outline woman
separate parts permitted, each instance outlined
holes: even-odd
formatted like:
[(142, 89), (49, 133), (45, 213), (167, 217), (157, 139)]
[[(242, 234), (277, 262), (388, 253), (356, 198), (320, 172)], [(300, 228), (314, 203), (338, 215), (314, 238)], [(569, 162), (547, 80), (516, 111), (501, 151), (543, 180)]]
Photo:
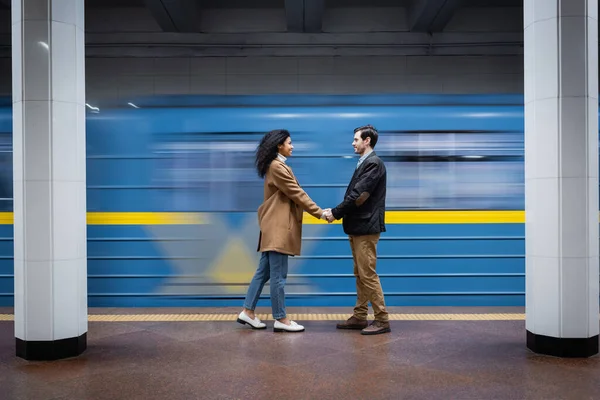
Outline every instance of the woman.
[(237, 322), (250, 325), (254, 329), (263, 329), (267, 326), (255, 315), (254, 310), (265, 283), (270, 279), (270, 293), (275, 332), (304, 332), (304, 327), (288, 319), (286, 315), (284, 290), (287, 276), (288, 264), (288, 256), (300, 255), (301, 245), (303, 209), (315, 217), (325, 219), (324, 211), (314, 203), (299, 185), (290, 167), (286, 165), (287, 158), (291, 156), (293, 148), (290, 133), (286, 130), (274, 130), (265, 135), (258, 146), (256, 153), (256, 166), (259, 176), (264, 179), (264, 200), (258, 211), (258, 216), (260, 231), (258, 249), (262, 253), (258, 267), (248, 289), (243, 308), (238, 317)]

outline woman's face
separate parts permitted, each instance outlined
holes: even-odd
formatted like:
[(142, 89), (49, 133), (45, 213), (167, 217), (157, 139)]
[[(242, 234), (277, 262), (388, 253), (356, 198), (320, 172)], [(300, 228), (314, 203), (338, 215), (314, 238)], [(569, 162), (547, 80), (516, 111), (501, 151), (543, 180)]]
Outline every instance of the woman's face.
[(283, 144), (279, 145), (278, 146), (278, 152), (286, 158), (291, 156), (293, 149), (292, 140), (291, 142), (291, 137), (287, 137)]

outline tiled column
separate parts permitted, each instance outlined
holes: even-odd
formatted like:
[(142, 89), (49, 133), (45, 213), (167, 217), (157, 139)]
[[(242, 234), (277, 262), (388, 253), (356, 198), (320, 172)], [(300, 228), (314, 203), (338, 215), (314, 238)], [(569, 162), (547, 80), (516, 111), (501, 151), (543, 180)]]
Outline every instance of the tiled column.
[(12, 17), (14, 216), (15, 331), (17, 356), (30, 360), (55, 359), (79, 355), (86, 349), (87, 317), (86, 185), (85, 132), (84, 0), (12, 0)]
[(598, 134), (598, 43), (597, 0), (524, 0), (525, 82), (525, 184), (526, 224), (526, 316), (527, 346), (534, 352), (564, 357), (586, 357), (598, 353), (599, 315), (599, 257)]

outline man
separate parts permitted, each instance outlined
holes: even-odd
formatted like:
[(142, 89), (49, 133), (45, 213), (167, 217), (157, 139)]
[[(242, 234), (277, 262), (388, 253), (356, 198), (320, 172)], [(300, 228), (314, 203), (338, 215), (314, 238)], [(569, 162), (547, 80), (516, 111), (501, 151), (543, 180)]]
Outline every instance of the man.
[[(330, 211), (325, 211), (329, 222), (343, 218), (343, 231), (348, 235), (354, 262), (354, 274), (356, 278), (357, 300), (353, 316), (344, 322), (337, 324), (337, 329), (360, 329), (362, 335), (370, 335), (391, 332), (382, 289), (379, 278), (376, 272), (376, 247), (380, 237), (380, 233), (386, 231), (384, 222), (386, 189), (386, 169), (384, 163), (373, 151), (378, 139), (378, 134), (375, 128), (369, 124), (354, 130), (354, 139), (352, 144), (356, 154), (361, 155), (342, 202)], [(367, 321), (368, 306), (371, 301), (375, 316), (375, 320), (369, 325)]]

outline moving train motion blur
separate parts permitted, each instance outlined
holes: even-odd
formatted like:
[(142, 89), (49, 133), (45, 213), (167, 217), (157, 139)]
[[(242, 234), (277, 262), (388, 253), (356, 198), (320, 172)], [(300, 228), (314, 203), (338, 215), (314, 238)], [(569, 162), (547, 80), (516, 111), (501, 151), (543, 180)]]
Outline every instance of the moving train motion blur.
[[(386, 163), (388, 174), (386, 232), (380, 240), (378, 269), (388, 305), (524, 305), (524, 184), (523, 97), (519, 95), (401, 95), (393, 96), (168, 96), (133, 99), (123, 104), (88, 104), (87, 116), (88, 289), (90, 306), (239, 306), (257, 262), (258, 231), (256, 210), (262, 199), (262, 181), (254, 171), (254, 150), (263, 133), (279, 127), (290, 130), (296, 150), (289, 161), (304, 189), (322, 207), (334, 207), (341, 200), (357, 160), (351, 148), (354, 127), (372, 123), (381, 135), (375, 151)], [(356, 299), (350, 247), (339, 223), (329, 224), (306, 216), (302, 256), (291, 258), (288, 279), (289, 305), (352, 305)], [(0, 204), (4, 213), (0, 244), (0, 305), (12, 305), (12, 149), (11, 144), (12, 120), (10, 103), (0, 107)]]

